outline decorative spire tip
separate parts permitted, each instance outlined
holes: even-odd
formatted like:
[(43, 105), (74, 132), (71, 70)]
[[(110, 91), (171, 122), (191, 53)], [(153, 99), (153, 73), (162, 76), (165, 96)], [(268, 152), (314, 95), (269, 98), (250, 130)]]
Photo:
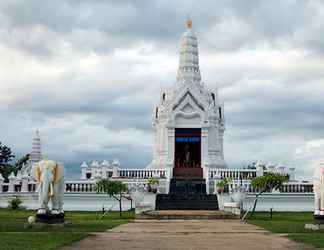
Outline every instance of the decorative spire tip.
[(191, 29), (192, 27), (192, 20), (189, 16), (187, 19), (186, 25), (187, 23), (187, 28)]

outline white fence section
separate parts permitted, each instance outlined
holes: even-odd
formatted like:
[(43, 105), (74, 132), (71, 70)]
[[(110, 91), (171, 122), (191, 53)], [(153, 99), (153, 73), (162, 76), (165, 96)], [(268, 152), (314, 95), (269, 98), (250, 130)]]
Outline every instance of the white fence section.
[[(216, 190), (216, 186), (217, 182), (225, 178), (229, 178), (229, 192), (231, 192), (240, 186), (244, 187), (248, 193), (253, 193), (257, 192), (251, 185), (251, 180), (256, 177), (266, 174), (271, 171), (262, 171), (255, 169), (215, 169), (209, 171), (209, 187), (210, 193), (214, 193)], [(290, 180), (286, 183), (284, 183), (280, 190), (274, 191), (277, 193), (313, 193), (313, 185), (311, 182), (303, 181)]]
[[(168, 180), (170, 179), (170, 175), (167, 170), (163, 169), (155, 169), (151, 170), (141, 169), (121, 169), (117, 171), (117, 175), (109, 178), (112, 180), (119, 180), (128, 184), (129, 188), (135, 185), (140, 185), (145, 188), (147, 184), (147, 180), (151, 178), (159, 179), (160, 186), (160, 192), (166, 192), (167, 188)], [(10, 183), (4, 183), (0, 178), (0, 193), (33, 193), (37, 188), (37, 184), (33, 178), (28, 177), (23, 179), (21, 178), (10, 179)], [(94, 179), (78, 180), (70, 180), (66, 181), (65, 192), (91, 193), (95, 193), (94, 187), (96, 182), (99, 179), (93, 178)]]

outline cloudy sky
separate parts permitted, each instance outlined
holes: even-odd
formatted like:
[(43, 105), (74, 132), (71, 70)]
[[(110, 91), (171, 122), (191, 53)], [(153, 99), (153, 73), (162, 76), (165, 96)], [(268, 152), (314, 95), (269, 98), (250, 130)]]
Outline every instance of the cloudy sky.
[(225, 157), (229, 167), (238, 167), (259, 159), (296, 167), (300, 177), (311, 176), (313, 161), (324, 157), (324, 6), (322, 1), (285, 0), (281, 1), (233, 1), (134, 1), (72, 0), (58, 1), (30, 0), (0, 0), (0, 141), (10, 146), (18, 156), (31, 151), (31, 141), (35, 130), (40, 129), (45, 154), (49, 157), (76, 163), (83, 160), (119, 158), (124, 165), (130, 167), (144, 167), (151, 159), (153, 139), (151, 125), (153, 105), (158, 101), (160, 89), (174, 84), (178, 62), (179, 40), (188, 12), (193, 20), (193, 28), (199, 39), (200, 65), (203, 81), (211, 88), (219, 86), (226, 113)]

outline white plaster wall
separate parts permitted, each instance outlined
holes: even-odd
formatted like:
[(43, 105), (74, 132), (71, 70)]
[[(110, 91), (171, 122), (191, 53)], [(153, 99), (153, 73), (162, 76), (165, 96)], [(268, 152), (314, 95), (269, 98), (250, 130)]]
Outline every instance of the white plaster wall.
[[(310, 193), (300, 193), (298, 194), (264, 194), (258, 202), (257, 211), (270, 211), (270, 208), (273, 208), (273, 211), (314, 211), (314, 196)], [(102, 194), (90, 193), (66, 193), (64, 199), (64, 209), (67, 211), (101, 211), (103, 206), (107, 209), (111, 208), (111, 209), (116, 211), (119, 210), (118, 202)], [(38, 199), (38, 195), (35, 193), (22, 193), (18, 195), (23, 201), (23, 205), (30, 209), (37, 209)], [(7, 201), (13, 197), (13, 194), (0, 194), (0, 207), (8, 207)], [(248, 209), (253, 205), (254, 195), (248, 195), (244, 203), (244, 209)], [(130, 208), (130, 201), (126, 200), (123, 203), (123, 210), (126, 210)], [(228, 196), (223, 199), (224, 202), (230, 201), (230, 199)]]
[[(119, 211), (119, 204), (115, 199), (110, 198), (106, 195), (93, 193), (66, 193), (64, 197), (64, 210), (69, 211), (102, 211), (103, 205), (105, 209), (110, 209), (114, 211)], [(38, 209), (38, 193), (21, 193), (17, 196), (23, 201), (22, 205), (28, 209)], [(0, 207), (4, 208), (8, 206), (8, 201), (14, 197), (14, 194), (0, 194)], [(130, 201), (125, 199), (122, 203), (122, 209), (126, 210), (130, 209), (131, 205)]]

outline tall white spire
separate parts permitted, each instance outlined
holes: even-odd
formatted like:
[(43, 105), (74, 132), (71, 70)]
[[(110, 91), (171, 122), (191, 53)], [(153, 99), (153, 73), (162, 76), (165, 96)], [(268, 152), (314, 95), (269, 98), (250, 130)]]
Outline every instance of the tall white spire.
[(201, 78), (199, 66), (199, 62), (198, 45), (197, 38), (192, 30), (192, 20), (188, 17), (187, 24), (187, 30), (182, 34), (181, 41), (180, 51), (179, 66), (177, 74), (177, 81), (180, 82), (192, 82), (190, 81), (200, 82)]
[(39, 130), (36, 130), (35, 136), (34, 136), (32, 145), (31, 160), (32, 164), (37, 162), (41, 160), (42, 159), (41, 150), (41, 143)]

